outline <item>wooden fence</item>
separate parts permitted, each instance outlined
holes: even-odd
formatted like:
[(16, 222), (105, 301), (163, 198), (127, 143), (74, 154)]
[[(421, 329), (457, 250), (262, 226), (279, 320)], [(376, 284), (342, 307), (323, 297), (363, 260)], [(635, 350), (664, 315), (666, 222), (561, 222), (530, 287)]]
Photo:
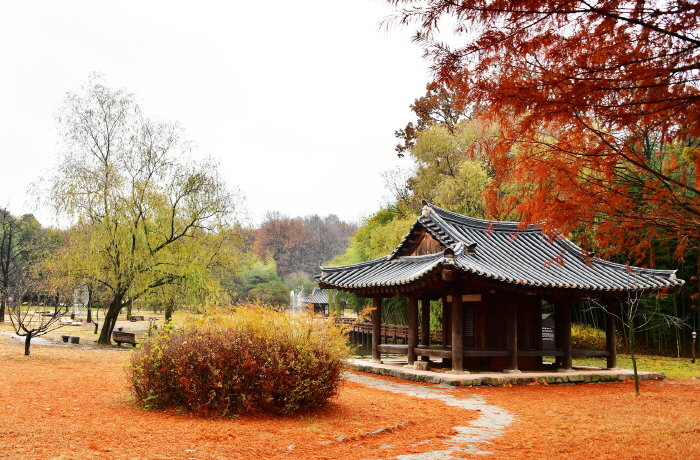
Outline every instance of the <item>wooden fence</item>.
[[(351, 318), (336, 318), (336, 325), (347, 327), (350, 344), (371, 346), (372, 338), (372, 323), (369, 321), (357, 321)], [(382, 323), (381, 328), (381, 343), (386, 344), (408, 344), (408, 326), (394, 324)], [(431, 343), (435, 344), (442, 343), (442, 330), (431, 330)]]

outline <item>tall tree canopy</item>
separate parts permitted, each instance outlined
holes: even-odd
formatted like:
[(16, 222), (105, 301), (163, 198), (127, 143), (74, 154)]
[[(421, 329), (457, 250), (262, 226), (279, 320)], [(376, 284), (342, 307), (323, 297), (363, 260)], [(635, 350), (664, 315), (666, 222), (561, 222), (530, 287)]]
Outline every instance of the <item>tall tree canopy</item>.
[(328, 261), (345, 250), (348, 244), (348, 240), (357, 227), (341, 220), (335, 214), (322, 217), (315, 215), (291, 218), (278, 212), (268, 212), (260, 227), (256, 232), (254, 245), (255, 253), (263, 259), (274, 259), (279, 276), (286, 280), (294, 273), (310, 275), (316, 272), (319, 265)]
[(34, 270), (42, 260), (50, 254), (58, 245), (59, 231), (43, 228), (35, 218), (30, 214), (19, 217), (13, 215), (5, 209), (0, 208), (0, 322), (5, 321), (5, 309), (10, 297), (21, 303), (21, 298), (28, 289), (37, 288), (38, 275)]
[(488, 136), (484, 136), (479, 121), (474, 119), (463, 120), (452, 126), (442, 123), (433, 124), (425, 129), (416, 133), (415, 142), (408, 151), (418, 166), (414, 175), (408, 179), (407, 183), (410, 194), (409, 200), (414, 210), (420, 209), (422, 200), (428, 200), (440, 206), (475, 217), (484, 217), (485, 212), (484, 207), (483, 193), (490, 181), (487, 171), (487, 165), (481, 149), (477, 148), (477, 144), (487, 143)]
[[(495, 174), (486, 201), (491, 207), (509, 199), (522, 218), (568, 233), (584, 222), (595, 228), (595, 239), (601, 249), (635, 256), (653, 264), (652, 241), (668, 242), (678, 259), (697, 252), (700, 239), (700, 27), (700, 6), (697, 2), (630, 0), (587, 1), (477, 0), (388, 0), (399, 9), (395, 20), (402, 24), (418, 24), (417, 41), (423, 44), (434, 65), (438, 82), (450, 88), (455, 99), (470, 107), (473, 113), (499, 126), (500, 135), (488, 153)], [(448, 24), (454, 25), (452, 37), (440, 36), (439, 28)], [(518, 189), (506, 197), (497, 192), (505, 187)]]
[(272, 258), (275, 262), (279, 276), (283, 278), (295, 272), (302, 271), (305, 265), (303, 261), (304, 252), (308, 235), (301, 218), (291, 218), (276, 212), (268, 212), (263, 223), (256, 233), (254, 248), (257, 255), (264, 259)]
[(181, 130), (173, 124), (157, 122), (143, 116), (132, 95), (122, 90), (112, 90), (97, 80), (92, 80), (78, 92), (68, 94), (60, 118), (65, 150), (51, 179), (51, 199), (57, 210), (71, 216), (73, 224), (69, 245), (59, 254), (64, 258), (62, 264), (76, 279), (90, 281), (107, 289), (111, 298), (98, 342), (108, 344), (118, 315), (122, 308), (157, 288), (179, 282), (192, 276), (192, 253), (204, 255), (207, 262), (217, 251), (217, 242), (201, 243), (203, 237), (224, 227), (225, 219), (233, 209), (233, 196), (216, 174), (217, 168), (206, 162), (187, 161), (189, 146), (183, 139)]

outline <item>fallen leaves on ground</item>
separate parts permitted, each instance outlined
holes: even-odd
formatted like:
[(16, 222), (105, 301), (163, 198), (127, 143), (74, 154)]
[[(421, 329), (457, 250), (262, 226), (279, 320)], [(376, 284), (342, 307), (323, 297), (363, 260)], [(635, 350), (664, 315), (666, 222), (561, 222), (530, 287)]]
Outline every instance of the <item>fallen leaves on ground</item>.
[(539, 385), (459, 390), (464, 395), (480, 394), (489, 402), (516, 414), (517, 420), (504, 435), (487, 448), (496, 458), (540, 459), (548, 458), (645, 459), (700, 458), (700, 380), (672, 380), (641, 382), (641, 396), (635, 396), (632, 380), (616, 383), (569, 385)]
[[(479, 414), (445, 406), (437, 401), (421, 400), (366, 388), (356, 383), (346, 382), (337, 397), (321, 411), (289, 417), (247, 416), (223, 418), (203, 418), (180, 413), (147, 411), (135, 406), (130, 395), (124, 367), (130, 352), (106, 349), (92, 350), (64, 347), (34, 346), (30, 357), (22, 356), (22, 345), (0, 337), (0, 458), (127, 458), (131, 459), (184, 458), (202, 459), (217, 458), (389, 458), (401, 453), (423, 452), (446, 447), (441, 440), (450, 436), (453, 426), (463, 425)], [(369, 437), (364, 433), (395, 427)]]
[[(0, 338), (0, 458), (169, 458), (198, 459), (221, 458), (314, 458), (323, 459), (390, 458), (400, 454), (425, 452), (447, 448), (444, 442), (453, 432), (452, 427), (468, 425), (478, 414), (446, 406), (438, 401), (415, 399), (346, 382), (337, 398), (321, 411), (291, 417), (245, 416), (230, 418), (204, 418), (170, 412), (146, 411), (135, 406), (129, 392), (124, 368), (129, 351), (34, 346), (30, 358), (22, 356), (22, 345)], [(476, 395), (515, 414), (516, 420), (501, 438), (480, 447), (493, 453), (485, 458), (604, 458), (627, 459), (658, 458), (700, 458), (700, 380), (668, 380), (659, 382), (642, 382), (642, 396), (634, 397), (632, 382), (579, 385), (539, 385), (491, 388), (483, 387), (457, 389), (453, 395), (466, 398)], [(370, 437), (364, 433), (397, 426)]]

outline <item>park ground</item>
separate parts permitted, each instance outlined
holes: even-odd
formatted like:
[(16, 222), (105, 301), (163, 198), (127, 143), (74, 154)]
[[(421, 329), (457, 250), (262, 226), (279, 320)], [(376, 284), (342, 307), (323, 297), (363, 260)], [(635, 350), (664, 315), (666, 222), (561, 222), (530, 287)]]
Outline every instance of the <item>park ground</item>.
[[(700, 458), (700, 380), (686, 377), (700, 368), (685, 366), (676, 378), (642, 383), (642, 396), (634, 397), (632, 382), (579, 385), (543, 385), (446, 389), (382, 378), (384, 384), (410, 390), (402, 393), (391, 392), (379, 385), (367, 385), (362, 378), (350, 378), (337, 396), (321, 411), (288, 417), (248, 416), (221, 418), (203, 418), (180, 413), (147, 411), (136, 406), (130, 394), (125, 367), (129, 361), (130, 349), (102, 348), (81, 346), (33, 346), (31, 357), (23, 356), (23, 344), (0, 335), (0, 458), (38, 459), (109, 458), (171, 458), (194, 459), (229, 458), (393, 458), (403, 454), (417, 454), (450, 450), (453, 458)], [(478, 435), (459, 444), (459, 426), (473, 431), (488, 410), (506, 413), (508, 422), (477, 443), (470, 444)], [(477, 406), (458, 407), (458, 400), (479, 402)], [(438, 399), (420, 397), (421, 391), (438, 393)]]

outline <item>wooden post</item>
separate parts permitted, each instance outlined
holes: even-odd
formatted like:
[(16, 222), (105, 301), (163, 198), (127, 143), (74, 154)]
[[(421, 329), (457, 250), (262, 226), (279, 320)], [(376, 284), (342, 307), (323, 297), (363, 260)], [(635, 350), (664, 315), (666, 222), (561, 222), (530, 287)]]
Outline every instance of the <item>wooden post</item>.
[[(552, 300), (554, 307), (554, 346), (555, 350), (562, 350), (562, 345), (561, 336), (563, 328), (561, 319), (562, 315), (558, 308), (558, 301)], [(560, 356), (555, 356), (554, 360), (555, 368), (561, 368), (563, 358)]]
[(572, 314), (572, 302), (569, 300), (561, 300), (556, 306), (557, 311), (556, 314), (562, 314), (558, 326), (560, 329), (561, 347), (564, 355), (561, 361), (561, 370), (566, 371), (572, 369), (572, 347), (571, 332), (572, 322), (571, 318)]
[(414, 296), (408, 298), (408, 364), (412, 365), (415, 360), (415, 349), (418, 344), (418, 299)]
[(452, 291), (451, 316), (452, 370), (456, 372), (463, 372), (463, 309), (461, 289), (456, 283)]
[(378, 348), (381, 342), (381, 307), (382, 297), (373, 297), (373, 309), (371, 318), (372, 320), (372, 361), (378, 362), (382, 359)]
[[(421, 339), (420, 341), (422, 346), (426, 347), (430, 346), (430, 299), (421, 299)], [(429, 361), (429, 356), (421, 356), (421, 360), (425, 361)]]
[(513, 373), (518, 372), (518, 308), (515, 302), (515, 297), (508, 296), (504, 300), (510, 304), (506, 306), (506, 334), (508, 334), (506, 342), (508, 346), (508, 367), (504, 371)]
[[(536, 333), (535, 340), (535, 346), (536, 350), (543, 351), (542, 326), (542, 299), (538, 297), (536, 301), (534, 310), (535, 314), (535, 329)], [(536, 366), (541, 369), (543, 362), (543, 357), (539, 355), (536, 359)]]
[(606, 367), (611, 369), (616, 367), (617, 362), (616, 339), (616, 320), (615, 315), (616, 309), (615, 300), (613, 299), (607, 302), (606, 323), (606, 350), (608, 353)]
[(511, 373), (518, 373), (518, 336), (517, 331), (518, 327), (517, 318), (517, 307), (515, 296), (510, 296), (506, 298), (509, 303), (507, 307), (507, 330), (508, 338), (507, 336), (508, 356), (508, 368), (504, 371)]
[(443, 339), (442, 348), (445, 349), (451, 344), (451, 306), (448, 302), (446, 297), (443, 297), (441, 301), (442, 303), (442, 325)]

